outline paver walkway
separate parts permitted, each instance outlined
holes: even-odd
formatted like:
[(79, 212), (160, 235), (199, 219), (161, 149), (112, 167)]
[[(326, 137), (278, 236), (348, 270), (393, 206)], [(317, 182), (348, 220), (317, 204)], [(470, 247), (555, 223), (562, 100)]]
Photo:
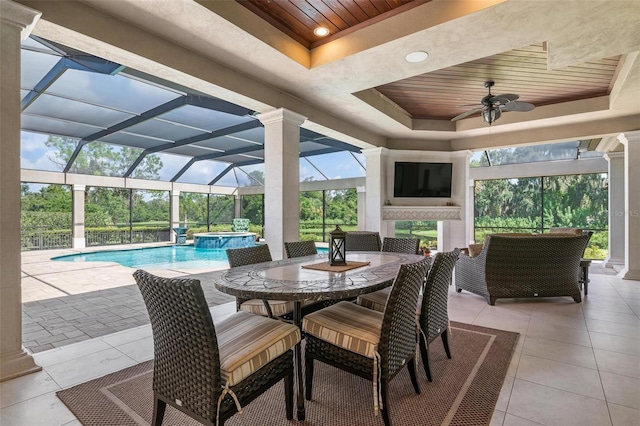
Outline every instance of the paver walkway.
[[(149, 320), (143, 301), (132, 275), (135, 269), (108, 262), (69, 262), (51, 261), (52, 257), (84, 251), (95, 251), (96, 248), (81, 250), (53, 250), (38, 252), (25, 252), (22, 257), (23, 331), (23, 346), (34, 353), (148, 324)], [(166, 277), (190, 276), (201, 280), (205, 296), (210, 306), (223, 304), (236, 299), (218, 291), (212, 285), (216, 275), (222, 274), (221, 270), (148, 270), (152, 273)], [(123, 249), (119, 246), (107, 249)], [(129, 245), (123, 248), (133, 248)]]

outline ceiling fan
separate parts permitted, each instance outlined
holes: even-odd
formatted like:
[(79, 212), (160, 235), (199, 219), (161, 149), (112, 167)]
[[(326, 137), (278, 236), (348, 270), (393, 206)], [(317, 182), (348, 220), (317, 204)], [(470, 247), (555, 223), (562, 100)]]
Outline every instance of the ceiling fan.
[(456, 121), (474, 114), (480, 112), (484, 121), (490, 125), (496, 121), (502, 115), (502, 111), (517, 111), (524, 112), (533, 110), (536, 106), (530, 103), (518, 101), (520, 95), (512, 94), (491, 95), (491, 87), (495, 84), (493, 80), (489, 80), (484, 83), (484, 87), (488, 89), (489, 93), (480, 101), (480, 104), (474, 104), (468, 106), (478, 106), (478, 107), (458, 115), (451, 119), (451, 121)]

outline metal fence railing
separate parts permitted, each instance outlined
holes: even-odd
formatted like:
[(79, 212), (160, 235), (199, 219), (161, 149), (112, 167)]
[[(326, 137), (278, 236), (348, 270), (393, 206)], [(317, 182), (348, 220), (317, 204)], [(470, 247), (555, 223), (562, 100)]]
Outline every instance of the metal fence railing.
[(138, 243), (148, 243), (169, 241), (171, 229), (167, 226), (150, 227), (138, 228), (128, 229), (130, 228), (96, 229), (85, 229), (85, 242), (86, 246), (99, 246), (123, 244)]
[(71, 248), (71, 238), (72, 236), (71, 229), (51, 229), (45, 226), (21, 227), (21, 250), (24, 251), (42, 250), (49, 249)]

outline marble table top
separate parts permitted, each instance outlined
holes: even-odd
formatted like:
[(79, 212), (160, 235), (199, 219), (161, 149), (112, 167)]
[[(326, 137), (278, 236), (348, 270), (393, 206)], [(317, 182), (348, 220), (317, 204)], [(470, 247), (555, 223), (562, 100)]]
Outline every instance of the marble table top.
[(400, 264), (417, 262), (423, 258), (419, 255), (385, 252), (347, 252), (346, 261), (369, 261), (369, 265), (343, 272), (319, 271), (300, 267), (324, 260), (328, 262), (328, 254), (322, 254), (262, 263), (233, 268), (224, 273), (214, 283), (216, 288), (225, 293), (244, 299), (288, 300), (293, 301), (315, 301), (348, 298), (383, 288), (392, 284)]

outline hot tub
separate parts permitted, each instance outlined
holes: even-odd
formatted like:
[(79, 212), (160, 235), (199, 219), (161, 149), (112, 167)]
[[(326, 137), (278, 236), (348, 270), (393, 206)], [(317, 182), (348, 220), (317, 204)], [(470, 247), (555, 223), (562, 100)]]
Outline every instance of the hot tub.
[(194, 243), (194, 247), (197, 249), (218, 249), (241, 248), (253, 246), (255, 245), (256, 235), (255, 233), (245, 232), (209, 232), (207, 233), (198, 233), (193, 235)]

